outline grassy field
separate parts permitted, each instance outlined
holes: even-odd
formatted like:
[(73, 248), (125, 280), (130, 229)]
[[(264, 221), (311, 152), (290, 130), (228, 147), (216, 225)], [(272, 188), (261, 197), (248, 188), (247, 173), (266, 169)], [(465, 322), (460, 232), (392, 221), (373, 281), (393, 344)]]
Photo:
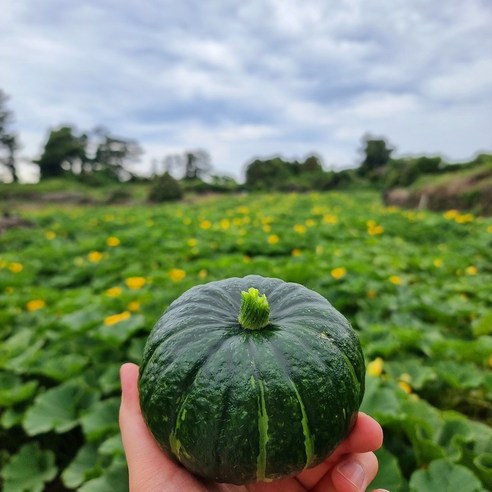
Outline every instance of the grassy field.
[(119, 399), (118, 369), (122, 362), (140, 360), (146, 336), (166, 306), (187, 289), (199, 283), (252, 273), (298, 282), (321, 293), (350, 320), (359, 333), (367, 362), (367, 388), (363, 409), (384, 425), (385, 447), (379, 452), (380, 472), (375, 484), (395, 492), (484, 491), (492, 488), (492, 220), (450, 210), (442, 214), (407, 211), (382, 207), (376, 194), (359, 192), (350, 194), (252, 195), (201, 198), (186, 203), (155, 206), (24, 207), (21, 215), (34, 225), (0, 234), (0, 458), (4, 491), (76, 490), (101, 492), (127, 489), (126, 468), (117, 426)]

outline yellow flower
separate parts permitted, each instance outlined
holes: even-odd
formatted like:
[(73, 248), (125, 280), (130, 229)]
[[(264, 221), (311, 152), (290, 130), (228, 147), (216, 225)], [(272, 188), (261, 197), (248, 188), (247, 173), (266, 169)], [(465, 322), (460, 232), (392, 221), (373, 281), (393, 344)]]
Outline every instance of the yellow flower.
[(488, 366), (492, 368), (492, 354), (488, 359)]
[(312, 219), (308, 219), (305, 221), (305, 225), (308, 227), (314, 227), (316, 225), (316, 221)]
[(380, 235), (384, 233), (384, 229), (382, 226), (378, 225), (373, 225), (368, 227), (368, 231), (369, 235)]
[(88, 255), (89, 262), (96, 263), (100, 262), (103, 256), (103, 255), (101, 252), (97, 251), (91, 251)]
[(477, 275), (478, 271), (478, 270), (476, 266), (471, 265), (466, 268), (465, 271), (467, 274), (472, 276)]
[(208, 275), (208, 271), (205, 269), (201, 269), (198, 274), (199, 279), (204, 280)]
[(210, 220), (205, 219), (200, 222), (200, 228), (207, 230), (211, 228), (212, 224)]
[(473, 222), (475, 218), (473, 215), (474, 214), (465, 214), (461, 215), (457, 215), (455, 218), (455, 222), (462, 224), (466, 223)]
[(174, 268), (169, 271), (169, 275), (172, 281), (176, 282), (180, 282), (181, 281), (186, 277), (186, 273), (184, 269)]
[(126, 285), (131, 289), (136, 290), (137, 290), (141, 288), (145, 285), (147, 281), (145, 277), (130, 277), (125, 280)]
[(196, 247), (198, 243), (197, 239), (191, 238), (187, 240), (187, 245), (190, 247)]
[(107, 238), (106, 243), (109, 247), (114, 247), (119, 246), (121, 242), (120, 239), (114, 236), (111, 236)]
[(302, 251), (298, 248), (294, 248), (291, 252), (291, 255), (295, 257), (300, 256), (302, 255)]
[(409, 383), (405, 381), (401, 380), (398, 382), (398, 386), (407, 394), (411, 394), (412, 393), (412, 389)]
[(393, 284), (396, 285), (400, 285), (402, 284), (402, 280), (399, 276), (395, 275), (393, 275), (389, 277), (389, 281)]
[(306, 227), (304, 225), (300, 224), (295, 224), (294, 229), (295, 232), (299, 234), (305, 234), (306, 232)]
[(239, 206), (237, 209), (238, 213), (245, 215), (249, 214), (249, 208), (245, 206)]
[(371, 299), (375, 298), (377, 296), (377, 292), (374, 290), (371, 289), (367, 291), (367, 297)]
[(377, 357), (377, 358), (370, 362), (367, 366), (367, 374), (370, 376), (377, 377), (381, 375), (383, 371), (384, 365), (384, 361), (381, 357)]
[(487, 228), (487, 232), (491, 234), (492, 234), (492, 225), (489, 225)]
[(330, 214), (324, 214), (322, 222), (325, 224), (330, 224), (332, 225), (337, 224), (338, 220), (337, 216)]
[(46, 239), (51, 240), (52, 240), (56, 238), (56, 233), (53, 231), (50, 230), (45, 233), (45, 235)]
[(268, 244), (273, 245), (277, 244), (279, 241), (280, 240), (278, 235), (274, 234), (270, 235), (269, 235), (267, 239)]
[(114, 287), (107, 289), (106, 292), (105, 292), (108, 297), (110, 297), (114, 298), (120, 296), (122, 292), (122, 289), (119, 287)]
[(443, 215), (444, 218), (450, 220), (455, 219), (459, 214), (458, 210), (453, 209), (445, 212)]
[(118, 314), (111, 315), (107, 317), (104, 319), (104, 323), (106, 326), (110, 326), (118, 323), (122, 321), (126, 320), (130, 318), (131, 314), (128, 310)]
[(230, 227), (231, 223), (229, 219), (224, 218), (220, 220), (219, 224), (220, 228), (224, 230), (228, 230)]
[(251, 261), (251, 257), (247, 255), (244, 255), (243, 258), (243, 263), (250, 263)]
[(264, 226), (263, 224), (263, 231), (266, 233), (270, 233), (272, 229), (270, 225), (269, 224), (265, 224)]
[(342, 278), (346, 275), (347, 271), (345, 267), (338, 267), (331, 270), (331, 275), (334, 279), (338, 280)]
[(134, 312), (138, 311), (140, 308), (140, 302), (138, 301), (131, 301), (128, 305), (128, 309), (129, 311)]
[(14, 262), (9, 265), (9, 268), (12, 273), (18, 273), (22, 271), (23, 270), (23, 266), (21, 263), (17, 262)]
[(441, 268), (443, 266), (443, 262), (442, 259), (438, 258), (437, 258), (433, 260), (433, 265), (437, 268)]
[(36, 311), (45, 307), (46, 305), (45, 301), (41, 299), (36, 299), (29, 301), (26, 305), (26, 309), (31, 312)]

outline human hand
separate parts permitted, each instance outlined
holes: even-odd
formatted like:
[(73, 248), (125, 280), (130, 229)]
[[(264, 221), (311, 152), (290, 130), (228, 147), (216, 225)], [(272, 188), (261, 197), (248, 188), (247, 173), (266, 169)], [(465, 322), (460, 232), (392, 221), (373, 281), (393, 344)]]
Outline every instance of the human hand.
[[(382, 429), (376, 421), (360, 412), (352, 433), (337, 448), (328, 459), (316, 467), (305, 470), (296, 476), (268, 483), (253, 483), (242, 486), (227, 484), (218, 484), (200, 479), (169, 459), (158, 446), (144, 422), (140, 409), (137, 382), (138, 378), (138, 365), (127, 363), (121, 367), (120, 374), (122, 389), (122, 396), (119, 421), (129, 472), (130, 492), (296, 492), (312, 491), (317, 492), (363, 492), (376, 475), (378, 466), (377, 460), (373, 452), (381, 446), (383, 436)], [(385, 492), (381, 489), (373, 492)]]

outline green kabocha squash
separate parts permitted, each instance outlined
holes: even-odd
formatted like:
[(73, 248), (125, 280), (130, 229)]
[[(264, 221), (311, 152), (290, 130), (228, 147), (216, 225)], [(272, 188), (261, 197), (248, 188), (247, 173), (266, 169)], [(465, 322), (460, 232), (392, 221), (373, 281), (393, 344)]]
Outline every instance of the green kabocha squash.
[(147, 341), (139, 376), (140, 403), (146, 424), (162, 449), (172, 458), (197, 475), (219, 482), (241, 484), (254, 481), (268, 481), (297, 473), (324, 460), (352, 429), (364, 392), (365, 365), (358, 337), (346, 319), (322, 296), (298, 284), (252, 275), (244, 278), (232, 278), (193, 287), (172, 303), (157, 323)]

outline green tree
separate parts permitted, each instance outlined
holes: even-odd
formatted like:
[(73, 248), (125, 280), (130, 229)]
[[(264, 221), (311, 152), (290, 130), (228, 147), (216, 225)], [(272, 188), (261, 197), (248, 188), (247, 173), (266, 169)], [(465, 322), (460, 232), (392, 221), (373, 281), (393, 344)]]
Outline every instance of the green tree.
[(6, 172), (8, 182), (9, 181), (18, 181), (16, 162), (16, 158), (15, 154), (19, 147), (18, 138), (9, 128), (12, 123), (13, 115), (11, 111), (6, 108), (6, 103), (8, 99), (7, 95), (0, 89), (0, 179), (3, 173), (2, 170)]
[(210, 155), (204, 150), (199, 149), (197, 150), (185, 152), (184, 160), (185, 164), (185, 168), (184, 179), (187, 180), (198, 179), (202, 179), (208, 175), (212, 169)]
[(132, 174), (128, 168), (134, 163), (138, 161), (143, 152), (139, 144), (135, 140), (112, 137), (106, 129), (98, 128), (94, 132), (99, 141), (96, 145), (94, 156), (87, 161), (90, 166), (92, 172), (100, 172), (110, 179), (117, 180), (126, 180), (131, 178)]
[(273, 157), (275, 158), (263, 160), (256, 159), (247, 166), (246, 171), (246, 185), (248, 188), (269, 189), (278, 189), (290, 179), (293, 175), (293, 166), (288, 162), (279, 157)]
[(374, 180), (378, 179), (382, 173), (383, 168), (390, 162), (391, 156), (393, 149), (388, 147), (385, 139), (373, 139), (367, 135), (363, 140), (364, 146), (364, 159), (358, 171), (358, 175)]
[(323, 172), (323, 168), (322, 165), (321, 160), (318, 156), (314, 155), (309, 155), (305, 160), (303, 164), (301, 164), (301, 173), (319, 173)]
[(59, 177), (80, 170), (88, 159), (86, 154), (87, 146), (87, 135), (78, 136), (74, 134), (74, 129), (68, 125), (57, 129), (51, 130), (46, 143), (41, 157), (33, 162), (39, 165), (40, 171), (40, 179)]
[(183, 197), (183, 192), (178, 181), (167, 172), (154, 179), (148, 195), (149, 201), (157, 203), (168, 201), (173, 201), (178, 200)]

